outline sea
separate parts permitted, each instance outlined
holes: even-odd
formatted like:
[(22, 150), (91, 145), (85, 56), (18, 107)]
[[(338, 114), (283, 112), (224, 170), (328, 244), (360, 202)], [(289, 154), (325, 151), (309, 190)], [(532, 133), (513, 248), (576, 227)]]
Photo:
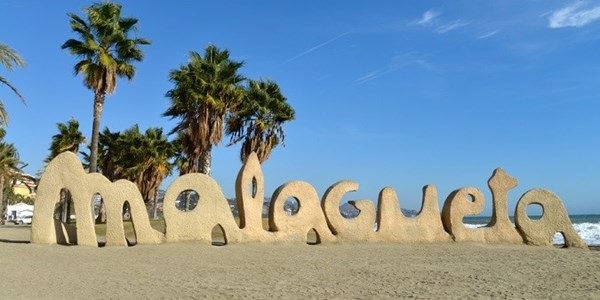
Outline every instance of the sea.
[[(595, 214), (593, 215), (569, 215), (569, 216), (574, 228), (581, 238), (586, 242), (588, 246), (600, 246), (600, 215)], [(463, 220), (466, 226), (474, 228), (478, 227), (482, 227), (488, 224), (490, 217), (465, 217)], [(560, 245), (564, 244), (564, 239), (561, 233), (555, 233), (553, 244)], [(536, 219), (536, 216), (532, 216), (531, 219)], [(511, 221), (515, 221), (511, 216)]]

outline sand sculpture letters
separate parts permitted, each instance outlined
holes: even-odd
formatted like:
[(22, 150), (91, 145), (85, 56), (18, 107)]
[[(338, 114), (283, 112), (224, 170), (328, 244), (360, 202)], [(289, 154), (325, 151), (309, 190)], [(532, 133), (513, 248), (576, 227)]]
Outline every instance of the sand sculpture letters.
[[(236, 183), (236, 199), (240, 218), (238, 224), (218, 183), (205, 174), (188, 174), (175, 179), (166, 192), (163, 206), (165, 234), (152, 228), (142, 197), (135, 184), (125, 180), (111, 182), (99, 173), (87, 174), (75, 154), (68, 152), (60, 155), (49, 163), (39, 183), (31, 239), (32, 243), (51, 244), (73, 244), (98, 247), (92, 208), (94, 195), (100, 194), (106, 207), (106, 246), (127, 246), (127, 240), (124, 233), (122, 211), (125, 200), (129, 203), (137, 244), (153, 244), (184, 241), (212, 242), (211, 231), (216, 226), (221, 226), (227, 243), (260, 242), (306, 242), (308, 232), (314, 230), (318, 242), (326, 243), (345, 242), (385, 242), (408, 243), (467, 241), (495, 243), (520, 243), (551, 246), (555, 232), (563, 233), (566, 247), (587, 248), (572, 226), (561, 200), (550, 191), (538, 189), (528, 191), (519, 200), (514, 213), (515, 225), (509, 218), (507, 192), (517, 186), (517, 181), (501, 169), (496, 169), (487, 183), (492, 193), (493, 214), (490, 222), (485, 228), (465, 228), (463, 217), (482, 213), (485, 203), (484, 195), (479, 189), (471, 187), (456, 190), (449, 195), (440, 213), (436, 187), (429, 185), (424, 187), (421, 211), (414, 217), (406, 217), (401, 211), (397, 196), (393, 188), (385, 188), (380, 192), (377, 207), (370, 200), (350, 201), (360, 212), (358, 216), (349, 219), (342, 216), (339, 209), (340, 202), (344, 194), (358, 190), (358, 183), (350, 181), (341, 181), (334, 184), (325, 192), (321, 201), (316, 190), (308, 182), (294, 181), (280, 186), (274, 193), (269, 207), (268, 230), (263, 229), (262, 211), (264, 196), (264, 179), (258, 159), (253, 153), (239, 172)], [(54, 218), (55, 205), (60, 201), (60, 194), (63, 189), (70, 190), (76, 216), (76, 228)], [(195, 209), (185, 212), (178, 210), (175, 203), (179, 193), (194, 189), (201, 197)], [(543, 216), (536, 221), (526, 214), (527, 205), (538, 204), (543, 208)], [(290, 198), (295, 198), (300, 206), (297, 213), (289, 216), (284, 210), (284, 202)]]

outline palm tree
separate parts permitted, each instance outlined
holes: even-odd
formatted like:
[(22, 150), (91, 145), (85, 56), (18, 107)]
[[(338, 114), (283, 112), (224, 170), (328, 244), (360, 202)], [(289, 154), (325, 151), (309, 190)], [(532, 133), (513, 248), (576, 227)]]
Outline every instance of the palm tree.
[(230, 60), (228, 50), (221, 50), (210, 44), (205, 50), (204, 57), (194, 51), (190, 52), (190, 58), (187, 64), (182, 66), (178, 69), (170, 71), (170, 80), (175, 84), (174, 88), (168, 91), (166, 95), (171, 99), (171, 107), (162, 115), (181, 120), (170, 134), (178, 132), (182, 135), (184, 150), (188, 160), (187, 172), (199, 172), (210, 175), (211, 161), (211, 153), (212, 147), (218, 145), (222, 140), (224, 128), (224, 122), (226, 115), (234, 109), (241, 101), (243, 94), (240, 84), (245, 78), (237, 73), (244, 63)]
[(283, 124), (294, 119), (295, 111), (286, 100), (276, 82), (270, 80), (260, 81), (249, 80), (245, 95), (244, 100), (236, 112), (227, 120), (227, 134), (231, 135), (230, 146), (243, 140), (239, 158), (244, 162), (251, 152), (255, 152), (261, 164), (270, 157), (272, 149), (280, 144), (284, 146), (284, 140), (285, 136), (283, 128)]
[(162, 180), (171, 172), (172, 166), (170, 160), (175, 156), (175, 150), (173, 144), (168, 141), (161, 128), (148, 128), (142, 135), (137, 124), (131, 128), (126, 130), (121, 134), (118, 144), (120, 153), (117, 160), (117, 173), (121, 176), (133, 182), (137, 185), (148, 208), (154, 203), (155, 197)]
[(57, 123), (57, 127), (59, 131), (59, 133), (53, 136), (51, 144), (49, 148), (50, 152), (46, 162), (52, 161), (51, 160), (61, 153), (68, 151), (72, 152), (76, 154), (79, 152), (79, 146), (85, 142), (85, 138), (82, 133), (79, 129), (79, 123), (76, 119), (71, 119), (66, 123)]
[[(80, 145), (85, 142), (85, 138), (80, 130), (78, 121), (74, 119), (70, 119), (67, 123), (57, 123), (57, 126), (59, 133), (53, 136), (49, 149), (50, 153), (45, 162), (47, 163), (63, 152), (69, 151), (77, 154), (79, 150)], [(60, 202), (61, 204), (58, 213), (60, 215), (60, 219), (65, 223), (70, 223), (70, 218), (72, 206), (72, 199), (71, 194), (68, 190), (62, 189), (60, 195)]]
[(156, 195), (162, 181), (171, 173), (173, 166), (171, 161), (175, 156), (175, 146), (168, 141), (161, 128), (148, 128), (143, 135), (136, 124), (122, 132), (111, 132), (107, 127), (100, 136), (100, 154), (99, 167), (104, 175), (112, 181), (120, 179), (126, 179), (136, 184), (149, 210), (155, 204)]
[(160, 186), (165, 177), (171, 174), (173, 166), (171, 160), (175, 155), (175, 149), (172, 143), (168, 141), (161, 128), (148, 128), (143, 137), (142, 144), (144, 151), (137, 160), (139, 166), (143, 166), (143, 169), (138, 167), (138, 176), (134, 182), (137, 184), (148, 209), (157, 205), (157, 193)]
[(105, 177), (112, 181), (119, 179), (115, 169), (118, 149), (118, 141), (121, 135), (120, 132), (111, 132), (107, 126), (99, 136), (99, 151), (98, 155), (99, 161), (98, 166), (102, 173)]
[[(190, 161), (187, 154), (185, 150), (189, 148), (189, 137), (182, 132), (176, 132), (177, 136), (172, 142), (173, 145), (176, 150), (174, 165), (179, 171), (179, 176), (181, 176), (190, 173)], [(187, 212), (190, 208), (190, 204), (192, 200), (192, 191), (184, 191), (183, 194), (184, 201), (184, 205), (183, 210)]]
[(172, 142), (173, 146), (177, 150), (175, 156), (175, 165), (179, 172), (179, 176), (186, 175), (184, 174), (190, 173), (189, 168), (189, 160), (185, 150), (189, 148), (189, 141), (188, 136), (183, 133), (184, 132), (178, 131), (180, 132), (176, 132), (177, 136)]
[[(114, 152), (119, 148), (117, 144), (118, 139), (120, 136), (120, 132), (111, 132), (107, 126), (99, 135), (98, 154), (97, 172), (99, 169), (104, 177), (111, 181), (114, 181), (122, 178), (117, 174), (115, 169), (116, 161), (116, 156)], [(102, 199), (101, 198), (97, 216), (95, 220), (97, 224), (102, 224), (106, 222), (106, 208)], [(79, 152), (83, 156), (84, 166), (89, 168), (90, 162), (90, 155), (85, 152)]]
[(71, 29), (79, 36), (80, 40), (74, 39), (69, 39), (62, 45), (62, 49), (68, 49), (70, 53), (82, 59), (74, 67), (75, 74), (83, 74), (85, 86), (94, 91), (93, 122), (91, 140), (90, 163), (89, 172), (97, 172), (98, 146), (100, 121), (106, 94), (114, 94), (118, 77), (125, 77), (130, 80), (135, 76), (135, 67), (130, 63), (143, 60), (143, 52), (139, 49), (139, 45), (150, 45), (149, 40), (138, 38), (129, 38), (130, 33), (137, 30), (138, 19), (129, 17), (121, 18), (121, 5), (108, 2), (96, 3), (85, 9), (87, 16), (87, 21), (72, 13), (69, 14)]
[[(24, 61), (18, 53), (6, 45), (0, 42), (0, 62), (6, 69), (10, 71), (14, 66), (23, 67), (25, 63)], [(0, 126), (5, 126), (8, 122), (8, 114), (5, 108), (2, 100), (0, 98)], [(0, 76), (0, 82), (10, 88), (23, 103), (25, 103), (25, 99), (13, 85), (7, 80), (4, 77)]]
[(14, 145), (10, 143), (6, 143), (3, 139), (4, 139), (6, 133), (4, 129), (0, 129), (0, 224), (5, 224), (5, 218), (7, 206), (7, 203), (4, 198), (4, 191), (6, 187), (6, 183), (9, 182), (21, 173), (19, 165), (22, 163), (19, 158), (18, 152)]

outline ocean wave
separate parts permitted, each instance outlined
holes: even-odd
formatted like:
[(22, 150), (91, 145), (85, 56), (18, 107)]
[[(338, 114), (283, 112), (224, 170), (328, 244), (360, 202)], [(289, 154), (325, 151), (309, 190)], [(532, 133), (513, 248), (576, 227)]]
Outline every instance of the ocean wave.
[[(600, 246), (600, 223), (579, 223), (577, 224), (573, 224), (573, 226), (581, 238), (590, 246)], [(564, 244), (564, 239), (561, 233), (555, 234), (553, 244)]]
[[(600, 222), (594, 223), (585, 222), (583, 223), (577, 223), (572, 225), (580, 237), (585, 241), (587, 245), (592, 246), (600, 246)], [(554, 237), (553, 243), (557, 245), (564, 244), (564, 238), (562, 234), (556, 233)], [(486, 224), (465, 224), (465, 227), (471, 228), (475, 228), (484, 227)]]

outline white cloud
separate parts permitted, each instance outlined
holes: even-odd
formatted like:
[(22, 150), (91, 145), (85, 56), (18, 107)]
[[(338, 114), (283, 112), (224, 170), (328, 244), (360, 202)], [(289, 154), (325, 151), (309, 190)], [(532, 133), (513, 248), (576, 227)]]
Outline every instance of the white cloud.
[(360, 84), (364, 83), (381, 76), (384, 71), (378, 70), (377, 71), (373, 71), (359, 78), (354, 81), (355, 84)]
[(455, 29), (462, 27), (463, 27), (469, 24), (468, 22), (465, 22), (459, 19), (454, 21), (443, 25), (438, 27), (435, 31), (439, 34), (443, 34)]
[(497, 34), (500, 30), (498, 30), (500, 29), (488, 32), (482, 34), (477, 37), (479, 39), (484, 39), (489, 38)]
[(548, 18), (549, 22), (548, 27), (556, 29), (556, 28), (571, 27), (581, 27), (600, 19), (600, 6), (596, 6), (592, 8), (584, 8), (585, 2), (578, 2), (571, 5), (562, 8), (558, 10), (553, 12)]
[(414, 65), (420, 66), (426, 68), (433, 67), (425, 59), (424, 57), (413, 51), (391, 57), (386, 68), (373, 71), (355, 80), (354, 84), (360, 85), (370, 81), (384, 76), (409, 66)]
[(288, 63), (297, 59), (301, 57), (317, 50), (345, 36), (349, 34), (351, 32), (346, 32), (336, 36), (329, 40), (306, 50), (292, 58), (288, 59), (285, 63)]
[(441, 15), (441, 12), (436, 11), (432, 9), (426, 11), (423, 15), (421, 19), (415, 21), (410, 23), (410, 25), (415, 25), (426, 26), (430, 25), (434, 23), (436, 18)]

